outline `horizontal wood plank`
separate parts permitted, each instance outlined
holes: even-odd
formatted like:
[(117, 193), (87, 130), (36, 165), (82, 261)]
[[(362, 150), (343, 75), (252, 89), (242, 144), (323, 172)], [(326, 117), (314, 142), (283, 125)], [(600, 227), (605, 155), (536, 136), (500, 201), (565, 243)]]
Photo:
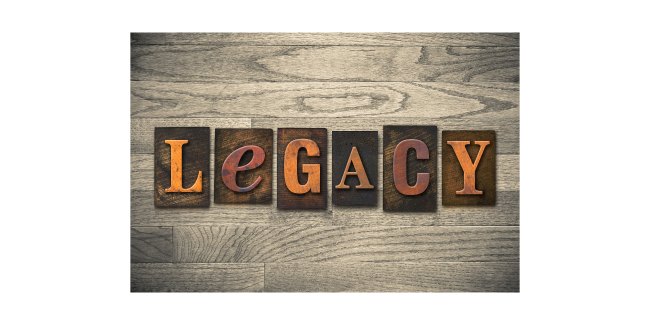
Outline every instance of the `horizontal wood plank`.
[(269, 263), (265, 265), (265, 291), (272, 292), (519, 292), (519, 263), (487, 262), (489, 263), (351, 263), (347, 264), (329, 263)]
[(349, 82), (382, 81), (432, 82), (519, 82), (519, 47), (455, 47), (451, 46), (441, 47), (418, 46), (406, 47), (351, 46), (238, 46), (174, 45), (131, 45), (131, 81), (161, 81), (194, 82), (216, 81), (227, 82), (283, 81), (300, 82), (310, 81)]
[(263, 291), (264, 281), (264, 264), (193, 264), (171, 263), (132, 263), (131, 268), (131, 292), (258, 292)]
[(131, 86), (131, 117), (179, 118), (190, 117), (213, 118), (236, 117), (281, 117), (294, 118), (317, 117), (392, 117), (463, 118), (519, 118), (519, 85), (515, 83), (500, 83), (494, 84), (472, 83), (454, 84), (450, 83), (358, 82), (304, 82), (218, 83), (132, 81)]
[(252, 263), (325, 262), (339, 263), (350, 262), (467, 262), (490, 261), (519, 261), (519, 227), (174, 227), (174, 261), (181, 263)]
[(211, 138), (210, 152), (214, 153), (214, 147), (212, 143), (214, 138), (214, 128), (251, 128), (251, 120), (248, 118), (194, 118), (190, 119), (166, 118), (140, 118), (138, 119), (131, 119), (131, 126), (130, 130), (131, 140), (131, 153), (154, 153), (154, 129), (157, 127), (210, 127), (210, 140)]
[(303, 45), (358, 46), (493, 46), (519, 46), (519, 33), (131, 33), (131, 45), (254, 45), (258, 46), (279, 45), (292, 45), (299, 46)]
[(131, 229), (131, 263), (147, 263), (158, 262), (163, 263), (168, 262), (172, 262), (172, 227), (135, 227)]

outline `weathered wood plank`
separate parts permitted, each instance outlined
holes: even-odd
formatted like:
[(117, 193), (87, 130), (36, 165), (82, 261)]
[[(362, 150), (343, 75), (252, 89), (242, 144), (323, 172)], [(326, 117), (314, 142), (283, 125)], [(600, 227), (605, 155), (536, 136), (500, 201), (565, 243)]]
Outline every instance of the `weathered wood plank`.
[(136, 227), (131, 229), (131, 263), (150, 263), (154, 262), (165, 263), (172, 262), (172, 227)]
[(445, 83), (355, 82), (247, 83), (187, 83), (144, 81), (131, 81), (131, 117), (181, 118), (186, 117), (220, 118), (229, 117), (411, 117), (444, 118), (462, 117), (469, 118), (519, 118), (519, 85), (515, 83), (494, 84), (468, 83), (457, 84)]
[(469, 262), (492, 261), (519, 261), (519, 227), (174, 227), (174, 261), (181, 263), (250, 263), (327, 262), (343, 263), (348, 262)]
[(215, 46), (193, 45), (131, 45), (131, 81), (179, 81), (186, 82), (209, 81), (236, 82), (271, 81), (328, 81), (332, 82), (341, 81), (358, 82), (362, 81), (451, 82), (519, 82), (519, 47), (419, 47), (335, 46)]
[(263, 291), (264, 281), (264, 264), (186, 264), (172, 263), (156, 264), (144, 263), (142, 264), (131, 264), (131, 292), (258, 292)]
[[(157, 127), (210, 127), (210, 139), (214, 139), (214, 128), (251, 128), (251, 120), (247, 118), (185, 118), (181, 119), (177, 118), (132, 118), (130, 131), (131, 137), (131, 153), (154, 153), (154, 129)], [(214, 146), (210, 145), (210, 152), (214, 154)]]
[(265, 291), (272, 292), (519, 292), (519, 263), (485, 262), (481, 263), (349, 263), (345, 264), (333, 263), (269, 263), (265, 265)]
[(303, 45), (336, 46), (446, 46), (519, 46), (519, 33), (131, 33), (131, 45), (246, 45), (250, 46), (279, 45), (290, 45), (299, 46)]

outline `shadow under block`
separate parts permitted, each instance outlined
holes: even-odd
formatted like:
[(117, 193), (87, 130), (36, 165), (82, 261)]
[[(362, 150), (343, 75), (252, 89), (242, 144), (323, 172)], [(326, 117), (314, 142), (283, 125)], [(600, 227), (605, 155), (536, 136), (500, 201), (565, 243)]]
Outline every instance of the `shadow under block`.
[[(398, 126), (384, 125), (383, 130), (383, 148), (384, 152), (383, 167), (383, 210), (401, 212), (436, 212), (437, 190), (437, 126)], [(395, 162), (405, 163), (406, 171), (406, 182), (409, 187), (417, 187), (417, 182), (426, 180), (423, 175), (418, 181), (418, 174), (429, 174), (428, 185), (424, 191), (417, 194), (407, 195), (397, 189), (393, 166)], [(418, 140), (425, 144), (427, 148), (421, 148), (423, 155), (428, 149), (428, 159), (417, 159), (416, 151), (412, 148), (407, 151), (406, 155), (394, 160), (396, 148), (403, 141), (412, 139)]]
[[(272, 178), (273, 156), (273, 129), (215, 129), (215, 148), (214, 203), (272, 204)], [(251, 190), (244, 192), (234, 191), (226, 185), (222, 176), (224, 172), (223, 166), (226, 159), (237, 150), (246, 146), (256, 146), (262, 149), (264, 153), (264, 159), (259, 166), (254, 165), (237, 172), (235, 178), (237, 187), (244, 188), (252, 185), (261, 176), (259, 183)], [(247, 150), (241, 157), (237, 166), (246, 166), (253, 157), (253, 150)], [(224, 173), (230, 174), (230, 170)]]
[[(278, 161), (277, 170), (277, 208), (288, 210), (305, 210), (309, 209), (318, 210), (327, 210), (327, 129), (321, 128), (296, 128), (290, 129), (278, 128), (277, 135), (277, 157)], [(318, 149), (318, 154), (314, 153), (310, 156), (304, 147), (299, 149), (296, 157), (290, 157), (285, 161), (286, 150), (292, 141), (301, 139), (313, 141), (316, 145)], [(291, 191), (288, 186), (292, 186), (294, 189), (299, 186), (313, 185), (307, 192), (300, 194)], [(292, 175), (285, 174), (285, 164), (288, 164), (288, 171), (297, 174), (297, 185), (294, 181), (287, 185), (287, 179), (291, 179)], [(308, 168), (314, 168), (314, 165), (319, 165), (319, 172), (315, 175), (307, 175)], [(315, 177), (319, 177), (317, 183)], [(311, 167), (306, 166), (308, 163)], [(317, 191), (313, 189), (317, 187)]]
[[(156, 127), (154, 133), (154, 197), (155, 207), (209, 207), (210, 203), (210, 127)], [(198, 179), (199, 173), (201, 173), (201, 192), (166, 192), (172, 185), (172, 145), (165, 142), (168, 140), (188, 140), (180, 148), (182, 152), (182, 189), (191, 189)]]
[[(483, 206), (496, 204), (496, 154), (497, 150), (496, 135), (496, 131), (442, 131), (442, 204), (445, 206), (466, 206), (479, 205)], [(490, 143), (484, 147), (481, 157), (475, 171), (475, 190), (483, 193), (481, 194), (457, 194), (457, 191), (463, 191), (465, 184), (465, 173), (459, 161), (457, 154), (451, 145), (446, 142), (450, 141), (470, 141), (465, 147), (471, 163), (475, 163), (481, 146), (474, 141), (489, 141)]]
[[(378, 178), (378, 131), (332, 131), (332, 203), (336, 205), (347, 206), (360, 205), (377, 206)], [(358, 188), (362, 185), (360, 180), (363, 175), (349, 175), (349, 173), (354, 172), (359, 173), (361, 167), (365, 176), (371, 188)], [(339, 186), (345, 172), (348, 171), (343, 186)], [(361, 166), (356, 165), (355, 160), (361, 162)], [(353, 147), (356, 151), (353, 157)], [(345, 186), (349, 188), (336, 188)], [(353, 159), (358, 156), (359, 160)]]

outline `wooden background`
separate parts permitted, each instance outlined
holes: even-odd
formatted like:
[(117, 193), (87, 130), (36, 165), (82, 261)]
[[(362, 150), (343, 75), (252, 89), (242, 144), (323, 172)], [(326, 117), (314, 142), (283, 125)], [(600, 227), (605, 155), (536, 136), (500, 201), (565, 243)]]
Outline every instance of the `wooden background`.
[[(397, 292), (434, 291), (519, 291), (519, 34), (340, 34), (146, 34), (131, 34), (131, 291), (248, 291), (324, 292), (328, 291)], [(214, 181), (214, 128), (272, 128), (276, 137), (278, 128), (307, 127), (328, 128), (327, 211), (283, 211), (276, 209), (276, 167), (273, 172), (273, 203), (265, 206), (215, 205), (205, 208), (155, 208), (153, 200), (154, 127), (201, 126), (211, 127), (211, 187)], [(438, 153), (437, 211), (433, 213), (389, 213), (382, 210), (383, 169), (379, 167), (378, 207), (340, 207), (331, 205), (331, 131), (379, 130), (379, 153), (383, 152), (382, 125), (437, 125), (439, 134), (444, 130), (495, 130), (497, 134), (497, 204), (490, 207), (446, 207), (441, 205), (440, 157)], [(267, 159), (277, 160), (277, 152)]]

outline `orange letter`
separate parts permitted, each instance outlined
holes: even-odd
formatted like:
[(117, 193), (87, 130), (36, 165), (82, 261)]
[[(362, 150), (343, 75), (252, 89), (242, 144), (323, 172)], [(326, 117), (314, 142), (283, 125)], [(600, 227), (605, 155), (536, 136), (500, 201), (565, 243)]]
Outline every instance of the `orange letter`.
[(303, 164), (302, 168), (302, 172), (308, 174), (308, 179), (306, 184), (304, 185), (299, 184), (297, 170), (297, 164), (298, 152), (300, 148), (306, 148), (308, 156), (320, 156), (318, 145), (314, 141), (306, 139), (296, 139), (288, 144), (285, 152), (284, 167), (284, 175), (286, 186), (292, 193), (299, 194), (304, 194), (311, 190), (314, 193), (320, 193), (320, 164)]
[[(254, 169), (262, 164), (265, 158), (265, 154), (262, 148), (251, 145), (249, 146), (245, 146), (238, 149), (231, 153), (224, 161), (222, 168), (222, 179), (227, 187), (236, 192), (246, 192), (252, 190), (259, 184), (263, 177), (259, 176), (253, 184), (244, 188), (240, 188), (236, 183), (236, 173), (239, 171)], [(244, 166), (239, 166), (240, 159), (246, 151), (251, 150), (253, 151), (253, 156), (250, 162)]]
[(406, 164), (408, 149), (413, 147), (416, 151), (416, 155), (417, 159), (429, 159), (429, 153), (428, 148), (424, 142), (416, 139), (409, 139), (401, 142), (396, 146), (393, 161), (393, 170), (394, 182), (397, 190), (404, 195), (416, 195), (425, 191), (429, 183), (429, 173), (418, 173), (416, 183), (413, 187), (408, 185), (407, 178)]
[(475, 141), (475, 143), (481, 146), (478, 154), (474, 163), (472, 163), (468, 153), (464, 145), (470, 144), (470, 141), (447, 141), (447, 144), (451, 145), (459, 161), (464, 172), (464, 187), (462, 191), (456, 191), (456, 194), (483, 194), (483, 192), (475, 189), (475, 171), (477, 167), (486, 146), (490, 144), (490, 141)]
[(188, 142), (188, 140), (166, 140), (165, 143), (170, 144), (171, 148), (171, 187), (165, 190), (165, 192), (202, 192), (202, 171), (199, 171), (198, 177), (195, 183), (191, 188), (187, 189), (182, 188), (182, 145)]
[[(334, 188), (339, 189), (349, 189), (349, 186), (344, 184), (347, 176), (350, 175), (357, 175), (361, 184), (355, 187), (357, 189), (372, 189), (375, 187), (370, 184), (356, 147), (353, 147), (342, 178), (341, 183)], [(355, 172), (349, 172), (350, 162), (354, 162)]]

